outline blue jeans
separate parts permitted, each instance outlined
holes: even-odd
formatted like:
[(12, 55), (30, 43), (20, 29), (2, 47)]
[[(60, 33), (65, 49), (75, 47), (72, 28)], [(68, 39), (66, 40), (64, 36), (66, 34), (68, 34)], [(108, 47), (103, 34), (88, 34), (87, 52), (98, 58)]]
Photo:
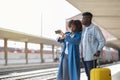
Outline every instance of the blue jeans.
[(90, 71), (91, 69), (96, 67), (97, 65), (97, 60), (87, 61), (85, 61), (82, 59), (85, 69), (86, 74), (88, 78), (88, 80), (90, 80)]
[(65, 54), (63, 60), (63, 80), (69, 80), (69, 76), (68, 69), (68, 56), (69, 55)]

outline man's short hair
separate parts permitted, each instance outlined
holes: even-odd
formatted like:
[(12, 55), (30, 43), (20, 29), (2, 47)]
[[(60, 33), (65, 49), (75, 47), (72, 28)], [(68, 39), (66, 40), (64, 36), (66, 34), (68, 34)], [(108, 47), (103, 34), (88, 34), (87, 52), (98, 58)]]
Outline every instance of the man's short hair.
[(88, 16), (92, 18), (93, 17), (92, 13), (88, 12), (85, 12), (81, 15), (84, 16)]

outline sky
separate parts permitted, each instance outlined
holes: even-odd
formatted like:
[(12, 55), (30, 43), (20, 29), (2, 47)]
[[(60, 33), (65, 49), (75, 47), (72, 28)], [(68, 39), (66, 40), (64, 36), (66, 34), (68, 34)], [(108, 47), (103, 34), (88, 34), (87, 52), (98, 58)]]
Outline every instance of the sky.
[[(80, 13), (80, 11), (74, 7), (69, 3), (65, 0), (0, 0), (0, 28), (3, 28), (17, 31), (22, 32), (29, 34), (30, 34), (41, 37), (46, 37), (55, 40), (58, 35), (56, 35), (54, 31), (58, 29), (65, 31), (66, 19), (76, 15)], [(20, 48), (24, 46), (24, 43), (15, 42), (11, 41), (8, 41), (8, 47), (16, 47)], [(29, 48), (36, 48), (35, 46), (37, 46), (39, 49), (39, 45), (29, 44), (30, 45)], [(4, 42), (0, 40), (0, 46), (3, 46), (4, 44)]]
[(71, 17), (80, 13), (80, 11), (74, 7), (65, 0), (0, 0), (0, 27), (3, 28), (9, 29), (30, 34), (49, 38), (54, 39), (56, 38), (56, 34), (54, 32), (55, 30), (60, 29), (64, 31), (65, 31), (65, 23), (66, 19)]
[[(53, 39), (55, 40), (58, 35), (56, 35), (54, 31), (60, 29), (64, 32), (65, 32), (66, 26), (66, 19), (67, 19), (76, 15), (82, 12), (79, 11), (79, 10), (74, 7), (69, 3), (65, 0), (0, 0), (0, 28), (4, 28), (13, 30), (18, 31), (22, 33), (23, 32), (29, 34), (36, 35), (34, 36), (44, 37), (48, 38)], [(11, 45), (17, 46), (17, 44), (12, 42), (11, 41), (8, 45), (8, 46)], [(0, 40), (0, 44), (1, 46), (1, 42)], [(3, 41), (2, 44), (3, 46)], [(20, 44), (23, 45), (25, 44)]]

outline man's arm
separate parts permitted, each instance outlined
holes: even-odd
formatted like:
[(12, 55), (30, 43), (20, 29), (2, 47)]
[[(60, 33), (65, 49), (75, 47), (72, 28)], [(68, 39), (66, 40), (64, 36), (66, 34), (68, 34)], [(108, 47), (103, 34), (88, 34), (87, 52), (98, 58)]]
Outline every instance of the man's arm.
[(104, 37), (101, 31), (98, 27), (94, 28), (97, 29), (95, 31), (96, 39), (98, 40), (99, 44), (97, 50), (97, 51), (94, 56), (99, 56), (101, 51), (102, 51), (103, 47), (104, 47), (105, 43), (106, 42)]

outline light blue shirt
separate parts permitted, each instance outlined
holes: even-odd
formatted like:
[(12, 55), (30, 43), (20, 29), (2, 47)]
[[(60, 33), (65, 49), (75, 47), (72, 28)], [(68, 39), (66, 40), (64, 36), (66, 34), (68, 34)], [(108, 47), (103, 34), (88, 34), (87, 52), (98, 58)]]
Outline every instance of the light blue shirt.
[(105, 43), (105, 39), (101, 31), (98, 26), (97, 26), (92, 23), (91, 25), (86, 28), (85, 26), (83, 29), (82, 34), (80, 47), (80, 51), (82, 55), (81, 57), (83, 57), (84, 61), (88, 61), (93, 60), (95, 59), (94, 54), (98, 51), (102, 51), (103, 46), (104, 48)]

